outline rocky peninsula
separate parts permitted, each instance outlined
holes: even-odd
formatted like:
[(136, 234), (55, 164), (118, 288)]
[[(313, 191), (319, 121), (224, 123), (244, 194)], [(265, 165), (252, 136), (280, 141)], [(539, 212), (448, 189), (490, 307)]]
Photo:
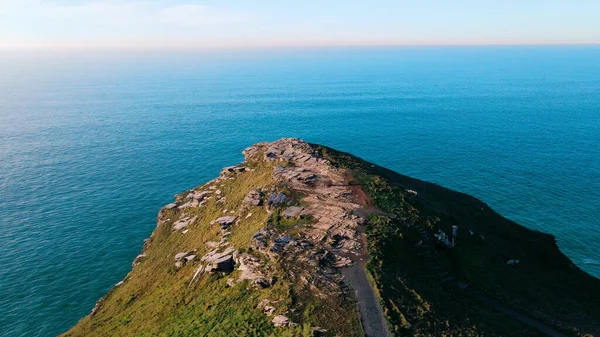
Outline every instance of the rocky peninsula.
[(527, 229), (500, 216), (482, 202), (470, 196), (401, 175), (342, 152), (296, 139), (282, 139), (274, 142), (256, 144), (243, 151), (245, 159), (241, 164), (225, 168), (216, 179), (175, 196), (175, 201), (163, 207), (158, 214), (157, 227), (133, 262), (132, 271), (97, 303), (93, 311), (63, 336), (414, 336), (592, 336), (600, 333), (600, 281), (577, 268), (557, 247), (553, 236)]

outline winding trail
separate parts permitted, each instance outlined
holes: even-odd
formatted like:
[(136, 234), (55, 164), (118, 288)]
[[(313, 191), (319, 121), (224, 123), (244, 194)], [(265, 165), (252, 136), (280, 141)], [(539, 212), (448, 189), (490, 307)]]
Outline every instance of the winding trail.
[(366, 272), (363, 266), (357, 263), (352, 266), (340, 269), (346, 283), (354, 290), (358, 302), (362, 326), (366, 337), (391, 337), (383, 312), (376, 295), (371, 285), (368, 280)]

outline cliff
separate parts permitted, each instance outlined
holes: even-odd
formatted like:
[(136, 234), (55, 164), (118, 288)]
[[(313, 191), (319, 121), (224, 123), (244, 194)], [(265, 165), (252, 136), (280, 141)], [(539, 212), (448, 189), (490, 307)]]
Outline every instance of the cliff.
[(131, 272), (97, 303), (91, 312), (64, 336), (400, 336), (406, 335), (525, 336), (549, 335), (560, 336), (592, 335), (600, 332), (600, 281), (583, 272), (559, 251), (552, 236), (527, 229), (502, 217), (475, 198), (432, 184), (407, 177), (329, 148), (293, 139), (283, 139), (270, 143), (259, 143), (245, 150), (245, 161), (239, 165), (225, 168), (215, 180), (175, 196), (175, 202), (163, 207), (158, 216), (157, 227), (134, 262)]

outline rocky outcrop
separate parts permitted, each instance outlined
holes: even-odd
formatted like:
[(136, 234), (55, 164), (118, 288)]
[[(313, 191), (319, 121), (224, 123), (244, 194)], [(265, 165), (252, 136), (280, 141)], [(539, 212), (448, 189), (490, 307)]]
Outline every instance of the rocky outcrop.
[(225, 216), (218, 218), (210, 223), (212, 224), (216, 223), (220, 224), (223, 229), (225, 229), (232, 225), (233, 225), (237, 218), (236, 216)]
[(285, 204), (290, 201), (290, 197), (289, 199), (284, 193), (280, 192), (276, 192), (272, 193), (267, 202), (268, 205), (274, 207), (281, 206)]
[(273, 326), (279, 327), (296, 326), (297, 324), (290, 321), (288, 317), (281, 315), (277, 315), (279, 316), (274, 317), (272, 321), (272, 323), (275, 325)]
[[(111, 309), (128, 310), (127, 315), (134, 321), (148, 312), (153, 317), (195, 305), (189, 312), (202, 312), (202, 320), (212, 325), (197, 334), (234, 335), (212, 330), (225, 308), (209, 309), (216, 302), (236, 306), (224, 296), (241, 293), (249, 301), (256, 301), (235, 314), (242, 318), (246, 309), (257, 310), (251, 316), (262, 320), (260, 324), (251, 323), (251, 328), (267, 326), (269, 335), (291, 335), (300, 331), (317, 336), (352, 335), (361, 331), (356, 305), (360, 308), (363, 330), (368, 336), (389, 336), (384, 311), (399, 317), (393, 326), (394, 333), (415, 332), (409, 325), (431, 315), (429, 298), (420, 298), (417, 287), (408, 288), (414, 280), (404, 270), (413, 260), (427, 271), (416, 280), (428, 279), (445, 286), (459, 285), (461, 294), (494, 305), (494, 301), (472, 290), (448, 271), (437, 258), (438, 250), (460, 254), (461, 245), (468, 241), (487, 242), (494, 238), (481, 226), (488, 239), (466, 226), (458, 244), (458, 226), (440, 228), (419, 214), (415, 204), (427, 204), (435, 188), (422, 182), (393, 185), (393, 195), (385, 201), (394, 204), (390, 214), (375, 209), (365, 191), (356, 181), (355, 176), (366, 174), (375, 179), (381, 177), (382, 169), (342, 154), (338, 157), (329, 155), (329, 150), (295, 139), (283, 139), (269, 143), (259, 143), (244, 150), (245, 161), (239, 165), (224, 168), (219, 176), (204, 185), (175, 196), (175, 201), (163, 207), (159, 212), (157, 230), (144, 244), (144, 250), (132, 263), (136, 284), (127, 285), (133, 278), (127, 277), (112, 289), (119, 296), (108, 296), (97, 303), (89, 320), (83, 322), (93, 331), (115, 317), (102, 316), (104, 305), (112, 305)], [(373, 282), (393, 279), (393, 287), (385, 290), (387, 299), (378, 298), (363, 267), (367, 259), (364, 234), (368, 226), (373, 226), (368, 247), (384, 247), (386, 254), (372, 254)], [(532, 266), (537, 253), (519, 254), (522, 244), (511, 254), (493, 260), (513, 279)], [(461, 302), (461, 297), (450, 298), (442, 288), (438, 296), (447, 302), (432, 303), (437, 316), (445, 303)], [(433, 321), (435, 334), (471, 334), (471, 330), (451, 330)], [(159, 300), (146, 301), (152, 288), (168, 289), (173, 284), (174, 295), (163, 291)], [(131, 335), (131, 331), (113, 331), (114, 325), (107, 330), (86, 335)], [(480, 213), (484, 207), (469, 207), (459, 217)], [(343, 169), (340, 158), (360, 167), (358, 171)], [(138, 276), (161, 275), (149, 286)], [(395, 291), (410, 293), (415, 301), (393, 296)], [(313, 310), (328, 310), (319, 314), (320, 320), (308, 319)], [(403, 258), (401, 273), (389, 268)], [(496, 306), (500, 312), (518, 318), (515, 314)], [(392, 191), (387, 179), (382, 194)], [(330, 310), (336, 322), (324, 320)], [(460, 323), (456, 316), (449, 316), (452, 323)], [(348, 330), (340, 323), (357, 325)], [(307, 323), (318, 324), (327, 328), (311, 327)], [(475, 307), (470, 303), (457, 309)], [(382, 217), (370, 217), (373, 212)], [(170, 303), (162, 299), (170, 296)], [(373, 218), (381, 221), (368, 223)], [(399, 254), (395, 248), (402, 246)], [(381, 311), (381, 303), (387, 306)]]
[(185, 228), (189, 225), (193, 223), (197, 220), (197, 217), (192, 217), (194, 218), (188, 217), (184, 217), (183, 219), (177, 220), (177, 221), (173, 223), (173, 231), (178, 231)]
[(244, 203), (249, 205), (252, 206), (260, 206), (262, 203), (262, 193), (258, 190), (251, 190), (248, 194), (244, 199)]
[(293, 206), (289, 207), (281, 214), (285, 217), (288, 218), (290, 218), (295, 217), (300, 215), (304, 209), (303, 207)]

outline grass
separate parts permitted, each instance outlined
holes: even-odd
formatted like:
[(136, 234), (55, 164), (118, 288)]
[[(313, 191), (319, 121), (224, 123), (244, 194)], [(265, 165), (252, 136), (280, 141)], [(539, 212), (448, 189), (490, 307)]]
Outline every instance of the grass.
[[(194, 190), (220, 189), (225, 201), (217, 204), (217, 198), (209, 199), (205, 206), (192, 209), (165, 211), (163, 218), (168, 220), (160, 224), (151, 236), (151, 240), (144, 252), (147, 256), (127, 276), (121, 286), (113, 288), (105, 297), (95, 315), (85, 317), (63, 336), (305, 336), (312, 336), (312, 326), (321, 326), (329, 330), (328, 336), (342, 335), (353, 336), (352, 330), (361, 331), (356, 309), (352, 302), (338, 296), (330, 298), (319, 298), (306, 291), (298, 280), (288, 277), (289, 267), (283, 259), (268, 262), (278, 281), (272, 286), (265, 289), (258, 289), (245, 281), (233, 287), (227, 287), (227, 278), (238, 278), (238, 270), (229, 275), (201, 275), (196, 283), (189, 284), (197, 264), (188, 263), (179, 269), (174, 266), (174, 257), (176, 253), (195, 251), (198, 259), (211, 249), (204, 244), (208, 241), (220, 242), (219, 225), (210, 225), (211, 221), (221, 216), (232, 215), (229, 211), (233, 209), (241, 221), (232, 227), (229, 242), (235, 247), (247, 252), (252, 235), (269, 224), (268, 213), (264, 207), (251, 207), (243, 204), (243, 199), (250, 190), (263, 187), (276, 189), (272, 164), (258, 161), (245, 163), (250, 170), (219, 182), (210, 182)], [(272, 318), (263, 314), (257, 306), (263, 298), (271, 300), (277, 309), (274, 315), (284, 314), (299, 325), (295, 327), (275, 328), (271, 322)], [(281, 210), (276, 210), (277, 229), (281, 231), (291, 230), (311, 220), (306, 218), (285, 219), (279, 215)], [(172, 232), (172, 223), (185, 216), (197, 217), (197, 221), (187, 227), (189, 233)]]
[[(451, 284), (442, 281), (440, 275), (427, 267), (427, 263), (415, 247), (421, 239), (417, 227), (426, 228), (430, 234), (440, 229), (450, 234), (453, 223), (459, 226), (459, 243), (455, 249), (436, 249), (435, 258), (452, 274), (482, 290), (491, 297), (527, 314), (569, 335), (574, 335), (600, 329), (600, 281), (584, 273), (573, 265), (557, 248), (551, 236), (524, 228), (500, 216), (479, 200), (441, 187), (404, 176), (361, 160), (351, 155), (316, 145), (317, 152), (337, 166), (348, 169), (379, 209), (390, 214), (389, 217), (378, 215), (372, 216), (367, 233), (368, 249), (371, 259), (368, 270), (377, 289), (393, 332), (397, 335), (439, 336), (443, 335), (486, 336), (517, 336), (538, 335), (536, 331), (473, 300)], [(507, 257), (518, 257), (522, 262), (516, 267), (506, 266)], [(408, 196), (407, 189), (418, 190), (418, 197)], [(470, 236), (468, 229), (472, 230), (477, 234)]]
[[(440, 229), (449, 234), (452, 225), (459, 225), (459, 241), (454, 249), (434, 249), (433, 254), (445, 270), (486, 293), (490, 297), (570, 335), (595, 335), (600, 323), (600, 281), (579, 270), (558, 250), (551, 236), (524, 228), (500, 216), (479, 200), (442, 187), (406, 177), (351, 156), (325, 147), (315, 146), (316, 151), (334, 165), (347, 169), (354, 182), (359, 183), (377, 208), (385, 213), (371, 215), (367, 231), (367, 248), (370, 258), (367, 268), (370, 279), (379, 297), (391, 330), (395, 336), (537, 336), (537, 332), (515, 320), (482, 304), (451, 283), (442, 281), (440, 274), (432, 269), (416, 247), (422, 237), (418, 229), (425, 229), (433, 242), (432, 233)], [(229, 275), (201, 275), (196, 283), (189, 284), (197, 265), (189, 263), (178, 269), (173, 266), (175, 253), (194, 251), (199, 258), (211, 249), (204, 244), (208, 241), (220, 241), (219, 227), (209, 223), (233, 210), (240, 220), (232, 229), (229, 242), (238, 249), (261, 257), (261, 253), (248, 248), (252, 235), (265, 226), (293, 236), (313, 220), (307, 217), (284, 218), (281, 214), (284, 208), (249, 207), (242, 203), (249, 190), (263, 187), (265, 191), (276, 190), (293, 197), (296, 204), (303, 205), (302, 195), (276, 182), (272, 175), (274, 164), (251, 160), (247, 165), (251, 170), (218, 182), (213, 181), (195, 190), (207, 189), (211, 186), (221, 191), (226, 200), (220, 204), (214, 198), (198, 209), (172, 210), (163, 213), (164, 222), (158, 226), (144, 252), (147, 256), (127, 276), (122, 285), (111, 290), (105, 297), (95, 315), (83, 318), (66, 336), (312, 336), (311, 327), (318, 326), (328, 329), (327, 336), (362, 336), (357, 307), (350, 290), (340, 283), (331, 283), (310, 273), (314, 268), (303, 257), (306, 252), (297, 254), (286, 253), (262, 260), (277, 281), (271, 287), (259, 289), (246, 282), (228, 288), (226, 279), (238, 277), (239, 270)], [(275, 329), (270, 318), (256, 308), (263, 298), (275, 303), (276, 313), (285, 315), (299, 326)], [(172, 223), (183, 216), (198, 216), (187, 234), (172, 231)], [(505, 265), (508, 256), (522, 260), (520, 265), (512, 267)], [(407, 189), (419, 191), (417, 196), (408, 195)], [(478, 234), (468, 235), (469, 229)]]

